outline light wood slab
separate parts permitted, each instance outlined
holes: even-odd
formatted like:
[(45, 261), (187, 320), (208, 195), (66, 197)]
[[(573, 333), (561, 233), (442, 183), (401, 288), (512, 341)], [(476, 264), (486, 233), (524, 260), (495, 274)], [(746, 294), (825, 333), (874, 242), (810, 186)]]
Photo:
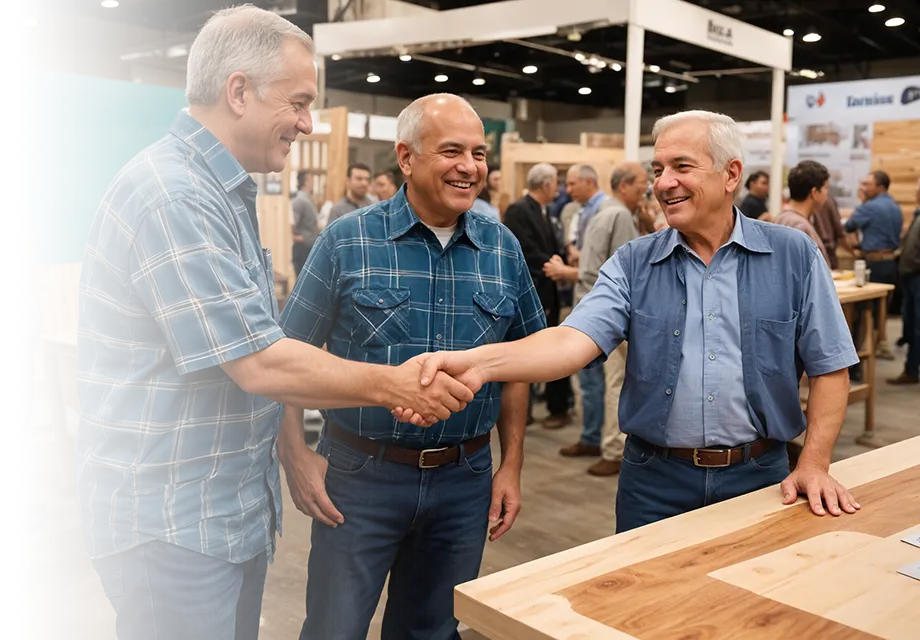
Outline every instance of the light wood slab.
[[(811, 514), (803, 499), (791, 506), (782, 505), (779, 487), (773, 487), (531, 562), (457, 587), (455, 594), (455, 615), (468, 626), (493, 639), (690, 638), (774, 639), (779, 638), (901, 638), (887, 608), (863, 604), (856, 593), (842, 604), (827, 596), (814, 596), (817, 612), (805, 610), (732, 583), (748, 562), (834, 532), (856, 533), (835, 538), (836, 546), (824, 560), (828, 571), (847, 571), (847, 580), (859, 582), (900, 563), (901, 556), (878, 560), (886, 540), (920, 524), (920, 436), (833, 464), (832, 474), (851, 489), (863, 508), (855, 515), (817, 517)], [(908, 577), (898, 581), (875, 580), (894, 607), (902, 594), (888, 592), (917, 588)], [(860, 550), (854, 567), (833, 569), (834, 554)], [(859, 610), (879, 609), (874, 622), (859, 614)], [(920, 549), (898, 547), (899, 553), (920, 557)], [(856, 619), (839, 613), (851, 605)], [(869, 599), (879, 597), (873, 587)]]

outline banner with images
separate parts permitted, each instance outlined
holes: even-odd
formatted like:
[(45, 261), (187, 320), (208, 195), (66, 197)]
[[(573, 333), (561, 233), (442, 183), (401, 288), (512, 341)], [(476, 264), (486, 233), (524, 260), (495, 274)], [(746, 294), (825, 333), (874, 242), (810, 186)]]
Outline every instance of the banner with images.
[(858, 204), (857, 190), (860, 179), (870, 171), (873, 128), (875, 122), (920, 119), (920, 76), (790, 86), (787, 95), (787, 165), (792, 166), (802, 160), (811, 159), (823, 163), (830, 171), (830, 194), (842, 209), (854, 208)]

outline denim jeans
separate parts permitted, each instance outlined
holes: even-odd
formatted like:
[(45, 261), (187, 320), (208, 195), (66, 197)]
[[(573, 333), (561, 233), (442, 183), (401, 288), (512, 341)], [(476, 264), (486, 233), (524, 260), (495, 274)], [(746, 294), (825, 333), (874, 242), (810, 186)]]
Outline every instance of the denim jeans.
[(235, 564), (217, 559), (161, 541), (153, 541), (114, 555), (94, 560), (93, 564), (102, 581), (105, 593), (115, 609), (117, 637), (121, 640), (255, 640), (258, 636), (262, 601), (268, 558), (264, 552), (244, 563)]
[(908, 350), (905, 371), (908, 375), (917, 376), (920, 372), (920, 274), (915, 274), (905, 279), (903, 290), (903, 334), (908, 342)]
[(300, 640), (364, 640), (388, 574), (389, 588), (381, 635), (382, 640), (454, 640), (459, 638), (453, 611), (453, 587), (478, 576), (488, 525), (488, 513), (491, 501), (492, 457), (488, 446), (445, 466), (428, 470), (369, 456), (324, 436), (317, 449), (329, 462), (325, 485), (330, 499), (344, 517), (344, 523), (334, 528), (313, 521), (306, 598), (307, 613)]
[(580, 439), (583, 444), (597, 446), (601, 444), (602, 430), (605, 418), (605, 374), (603, 365), (582, 369), (578, 374), (582, 397), (582, 415), (583, 425)]
[[(773, 485), (779, 484), (790, 473), (786, 447), (779, 443), (756, 459), (752, 458), (727, 467), (715, 468), (696, 467), (692, 461), (662, 455), (647, 443), (634, 436), (628, 436), (619, 478), (616, 505), (616, 531), (619, 533)], [(777, 490), (777, 500), (781, 499)]]

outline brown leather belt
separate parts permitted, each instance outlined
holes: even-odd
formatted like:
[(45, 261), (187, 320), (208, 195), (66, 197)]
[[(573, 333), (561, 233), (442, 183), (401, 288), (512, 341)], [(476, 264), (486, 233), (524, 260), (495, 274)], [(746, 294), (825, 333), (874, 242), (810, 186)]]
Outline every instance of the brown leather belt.
[(864, 252), (864, 256), (867, 261), (886, 261), (895, 259), (895, 250), (879, 250), (877, 251), (870, 251)]
[[(359, 436), (338, 426), (328, 420), (326, 426), (328, 435), (335, 440), (353, 449), (374, 457), (379, 457), (383, 445), (383, 458), (390, 461), (415, 466), (421, 469), (434, 468), (457, 462), (460, 455), (460, 445), (456, 445), (419, 450), (406, 448), (390, 443), (386, 444)], [(466, 456), (478, 451), (490, 443), (491, 431), (461, 443)]]
[[(727, 449), (701, 448), (663, 448), (649, 443), (651, 447), (667, 453), (667, 456), (690, 460), (698, 467), (726, 467), (744, 461), (744, 446)], [(773, 440), (761, 439), (750, 443), (750, 458), (758, 458), (779, 443)]]

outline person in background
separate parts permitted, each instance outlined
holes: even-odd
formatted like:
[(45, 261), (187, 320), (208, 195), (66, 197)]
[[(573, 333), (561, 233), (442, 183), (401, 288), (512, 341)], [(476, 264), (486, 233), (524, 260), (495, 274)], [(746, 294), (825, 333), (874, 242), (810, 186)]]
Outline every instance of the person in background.
[(763, 219), (768, 216), (767, 198), (769, 194), (769, 174), (763, 171), (754, 171), (747, 179), (745, 183), (745, 187), (748, 193), (742, 201), (739, 208), (745, 216), (755, 219)]
[(817, 208), (822, 207), (827, 200), (829, 173), (825, 166), (815, 161), (805, 160), (799, 163), (788, 172), (788, 186), (790, 193), (790, 202), (775, 219), (775, 223), (796, 229), (808, 235), (818, 248), (826, 264), (830, 267), (830, 260), (823, 243), (809, 219)]
[(333, 205), (328, 216), (327, 226), (331, 224), (336, 220), (349, 213), (364, 207), (370, 206), (373, 202), (368, 196), (371, 172), (368, 166), (361, 163), (354, 163), (347, 168), (346, 181), (346, 195)]
[[(48, 508), (43, 502), (22, 499), (22, 487), (19, 483), (19, 472), (22, 467), (22, 459), (26, 449), (26, 439), (29, 434), (29, 425), (32, 420), (32, 404), (35, 391), (35, 351), (38, 347), (38, 336), (42, 328), (42, 317), (17, 254), (16, 259), (16, 531), (30, 531), (38, 528), (46, 523), (37, 516)], [(20, 235), (23, 214), (17, 206), (16, 215), (16, 238)]]
[(917, 205), (912, 221), (904, 240), (899, 261), (899, 270), (903, 291), (902, 310), (903, 332), (903, 342), (909, 346), (904, 371), (895, 378), (888, 379), (887, 383), (895, 385), (920, 384), (920, 180), (918, 180), (915, 194)]
[(501, 210), (501, 204), (500, 200), (501, 196), (501, 181), (502, 173), (500, 168), (494, 167), (489, 169), (487, 176), (486, 183), (489, 189), (492, 200), (491, 203), (496, 209)]
[[(886, 172), (878, 170), (870, 173), (863, 178), (860, 185), (865, 194), (866, 200), (856, 208), (844, 226), (847, 232), (859, 231), (861, 235), (859, 248), (866, 261), (866, 266), (870, 271), (870, 281), (893, 285), (897, 283), (898, 269), (895, 259), (895, 251), (899, 248), (903, 223), (903, 214), (899, 205), (889, 194), (890, 178)], [(894, 360), (894, 355), (886, 339), (886, 327), (878, 326), (878, 357), (890, 360)], [(854, 321), (854, 329), (858, 337), (861, 324), (859, 314)], [(876, 300), (872, 303), (877, 318), (880, 301)]]
[(299, 276), (300, 272), (319, 233), (317, 211), (312, 199), (312, 174), (307, 170), (300, 170), (297, 175), (298, 189), (292, 201), (292, 258), (295, 274)]
[(852, 254), (852, 249), (843, 226), (837, 202), (829, 194), (825, 203), (815, 209), (812, 218), (815, 229), (823, 244), (832, 269), (838, 269), (837, 249), (839, 245)]
[(493, 200), (488, 181), (486, 181), (482, 189), (479, 193), (474, 201), (470, 211), (480, 213), (496, 220), (500, 222), (500, 213), (498, 209), (491, 204)]
[(380, 201), (391, 199), (396, 194), (398, 187), (396, 175), (394, 171), (388, 170), (384, 170), (376, 174), (370, 189), (374, 196)]

